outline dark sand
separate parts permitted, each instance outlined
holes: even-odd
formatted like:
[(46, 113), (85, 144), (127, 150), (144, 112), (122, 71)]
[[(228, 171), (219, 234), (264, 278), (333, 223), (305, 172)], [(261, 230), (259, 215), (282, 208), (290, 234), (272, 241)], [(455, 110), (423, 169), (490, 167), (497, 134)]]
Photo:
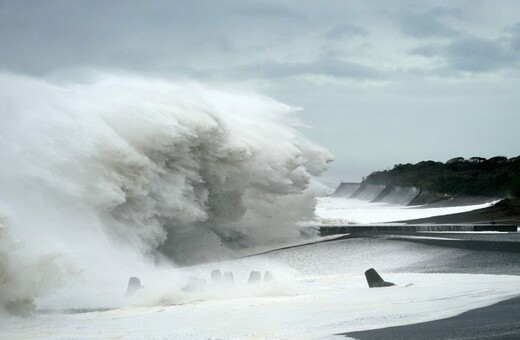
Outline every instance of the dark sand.
[(415, 339), (419, 340), (428, 339), (520, 339), (520, 297), (504, 301), (491, 306), (472, 310), (450, 318), (434, 321), (410, 325), (356, 332), (342, 334), (357, 339)]
[[(384, 238), (394, 241), (398, 241), (418, 243), (426, 247), (447, 248), (457, 248), (469, 250), (467, 255), (438, 263), (426, 262), (410, 268), (410, 272), (499, 274), (520, 275), (520, 233), (433, 233), (429, 234), (415, 233), (411, 235), (375, 236), (377, 238)], [(341, 335), (359, 339), (504, 339), (520, 339), (520, 296), (491, 306), (472, 310), (450, 318), (417, 324), (354, 332), (348, 332)], [(423, 236), (429, 237), (434, 236), (441, 239), (434, 239), (420, 238)], [(520, 287), (518, 287), (518, 295), (520, 295)]]

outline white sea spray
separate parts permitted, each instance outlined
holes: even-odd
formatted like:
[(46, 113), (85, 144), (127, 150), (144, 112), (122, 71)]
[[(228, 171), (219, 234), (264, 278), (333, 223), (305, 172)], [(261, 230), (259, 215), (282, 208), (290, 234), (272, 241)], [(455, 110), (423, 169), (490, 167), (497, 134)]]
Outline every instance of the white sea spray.
[[(24, 269), (13, 265), (13, 253), (21, 253), (27, 268), (49, 269), (40, 262), (50, 256), (49, 281), (62, 281), (63, 273), (85, 277), (81, 284), (107, 286), (111, 277), (127, 275), (133, 271), (147, 271), (170, 260), (179, 265), (233, 257), (248, 248), (278, 243), (301, 237), (294, 222), (312, 218), (316, 196), (323, 189), (311, 179), (325, 170), (332, 157), (326, 150), (309, 142), (296, 129), (298, 122), (293, 108), (257, 94), (216, 90), (196, 83), (182, 82), (178, 83), (136, 76), (96, 75), (95, 80), (85, 83), (54, 83), (11, 74), (0, 74), (0, 211), (5, 217), (1, 235), (8, 234), (21, 246), (14, 251), (7, 240), (1, 240), (2, 274), (1, 302), (15, 293), (8, 287)], [(20, 293), (20, 299), (33, 299), (39, 292)], [(34, 281), (37, 275), (29, 275), (15, 282)]]

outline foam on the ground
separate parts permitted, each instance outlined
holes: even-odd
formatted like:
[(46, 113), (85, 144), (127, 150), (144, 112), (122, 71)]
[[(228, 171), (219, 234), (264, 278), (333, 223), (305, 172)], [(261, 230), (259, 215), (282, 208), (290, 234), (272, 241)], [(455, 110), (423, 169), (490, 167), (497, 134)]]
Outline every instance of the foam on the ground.
[[(402, 272), (403, 268), (414, 270), (426, 262), (437, 262), (465, 254), (469, 251), (458, 249), (439, 249), (389, 240), (351, 239), (282, 250), (254, 257), (197, 266), (182, 270), (208, 279), (210, 270), (233, 271), (237, 288), (230, 290), (214, 287), (199, 293), (179, 295), (174, 281), (168, 286), (159, 287), (143, 277), (142, 282), (147, 288), (143, 289), (124, 307), (108, 311), (77, 314), (53, 313), (40, 314), (30, 319), (13, 319), (0, 330), (0, 338), (41, 337), (63, 338), (78, 337), (94, 338), (99, 337), (199, 339), (262, 338), (312, 338), (345, 332), (402, 325), (450, 317), (471, 309), (482, 307), (519, 295), (520, 277), (504, 275), (447, 274), (429, 274)], [(397, 287), (369, 289), (362, 272), (371, 266), (375, 267), (384, 279), (396, 283)], [(273, 286), (247, 286), (246, 281), (251, 270), (272, 271), (278, 283)]]
[[(3, 327), (0, 336), (5, 337), (48, 337), (57, 338), (86, 337), (90, 338), (101, 337), (149, 338), (155, 337), (182, 339), (276, 338), (317, 337), (348, 331), (387, 327), (426, 321), (454, 316), (467, 310), (485, 306), (518, 294), (519, 277), (505, 276), (440, 274), (398, 274), (385, 276), (400, 286), (392, 288), (368, 289), (363, 276), (346, 274), (302, 279), (297, 283), (298, 289), (292, 294), (271, 295), (207, 300), (175, 306), (130, 307), (111, 311), (80, 314), (46, 314), (30, 320), (16, 320)], [(476, 283), (468, 286), (467, 281)], [(412, 282), (414, 286), (404, 286)]]
[(488, 207), (496, 203), (496, 201), (475, 205), (448, 207), (438, 207), (434, 208), (428, 207), (403, 206), (379, 202), (380, 203), (371, 203), (357, 199), (347, 199), (340, 197), (324, 197), (319, 199), (316, 209), (316, 222), (319, 224), (344, 224), (355, 223), (359, 224), (380, 223), (407, 220), (460, 213)]

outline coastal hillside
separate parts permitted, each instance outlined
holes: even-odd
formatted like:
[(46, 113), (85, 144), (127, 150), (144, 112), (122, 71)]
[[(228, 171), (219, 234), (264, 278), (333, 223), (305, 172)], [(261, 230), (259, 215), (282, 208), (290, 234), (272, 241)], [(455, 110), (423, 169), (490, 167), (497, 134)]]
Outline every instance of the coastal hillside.
[(378, 185), (409, 186), (418, 186), (425, 192), (454, 196), (518, 197), (520, 197), (520, 156), (511, 158), (498, 156), (487, 159), (480, 157), (474, 157), (467, 159), (460, 157), (454, 158), (445, 162), (425, 161), (414, 164), (397, 164), (390, 170), (372, 172), (363, 182), (367, 184)]

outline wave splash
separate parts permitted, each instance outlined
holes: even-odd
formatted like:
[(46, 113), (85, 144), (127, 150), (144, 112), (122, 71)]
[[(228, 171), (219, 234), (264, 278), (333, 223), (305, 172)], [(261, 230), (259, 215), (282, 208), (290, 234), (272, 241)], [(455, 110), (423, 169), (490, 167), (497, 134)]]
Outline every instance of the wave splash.
[(311, 179), (324, 171), (332, 158), (326, 150), (309, 142), (296, 129), (298, 124), (294, 108), (255, 94), (220, 91), (191, 83), (176, 83), (143, 77), (102, 75), (88, 84), (57, 84), (10, 74), (1, 74), (0, 79), (0, 213), (10, 220), (0, 228), (21, 243), (22, 251), (35, 258), (50, 253), (63, 254), (82, 271), (103, 271), (100, 266), (134, 267), (144, 256), (155, 261), (168, 257), (178, 264), (189, 264), (233, 256), (245, 249), (300, 237), (294, 222), (312, 218), (316, 195), (323, 189)]

